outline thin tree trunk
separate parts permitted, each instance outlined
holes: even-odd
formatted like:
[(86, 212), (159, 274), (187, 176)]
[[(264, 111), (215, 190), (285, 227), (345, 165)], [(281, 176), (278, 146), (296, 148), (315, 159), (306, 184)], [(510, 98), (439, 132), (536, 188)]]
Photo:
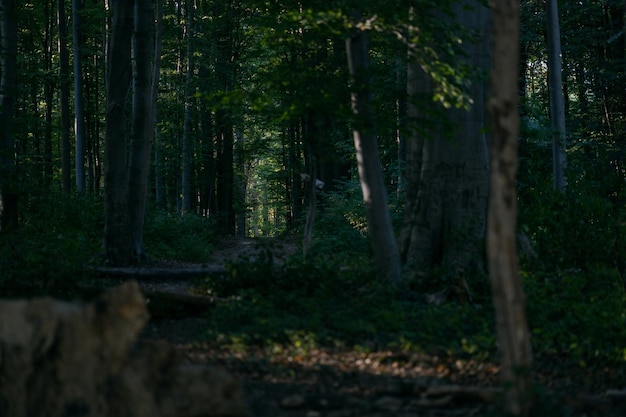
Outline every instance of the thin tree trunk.
[(490, 272), (497, 323), (498, 344), (501, 357), (501, 380), (506, 389), (504, 400), (506, 412), (512, 415), (521, 416), (527, 415), (531, 405), (530, 391), (531, 387), (531, 351), (530, 338), (525, 313), (525, 298), (518, 270), (516, 243), (517, 198), (516, 194), (517, 146), (519, 127), (518, 98), (518, 80), (519, 7), (517, 0), (494, 0), (493, 5), (494, 18), (493, 37), (494, 52), (492, 68), (491, 97), (489, 101), (490, 125), (490, 187), (487, 244)]
[(193, 104), (195, 97), (193, 85), (194, 81), (193, 75), (195, 62), (193, 45), (194, 27), (193, 22), (195, 5), (193, 0), (187, 0), (185, 4), (187, 9), (187, 20), (186, 24), (187, 46), (186, 54), (187, 60), (187, 64), (185, 82), (185, 97), (183, 131), (182, 160), (182, 212), (187, 213), (191, 211), (193, 198), (192, 193), (192, 135), (191, 131)]
[(69, 55), (67, 44), (67, 22), (65, 10), (65, 0), (58, 0), (58, 19), (59, 37), (58, 41), (59, 57), (60, 97), (61, 143), (62, 153), (61, 157), (62, 161), (62, 191), (67, 194), (71, 191), (71, 162), (70, 139), (70, 106), (69, 108), (70, 92)]
[(306, 259), (312, 245), (316, 215), (317, 203), (317, 195), (315, 183), (318, 174), (317, 157), (314, 151), (319, 134), (315, 121), (315, 117), (314, 112), (310, 111), (305, 118), (302, 118), (303, 141), (305, 144), (305, 164), (308, 177), (306, 176), (301, 177), (304, 181), (306, 193), (306, 203), (307, 207), (305, 223), (303, 231), (303, 258)]
[(154, 130), (154, 148), (155, 192), (156, 206), (159, 210), (165, 207), (165, 197), (164, 182), (162, 170), (162, 160), (158, 151), (159, 147), (159, 134), (157, 126), (157, 107), (158, 89), (160, 77), (163, 24), (163, 0), (157, 0), (156, 5), (156, 25), (154, 45), (154, 57), (152, 79), (152, 86), (151, 97), (152, 105), (151, 124)]
[(0, 129), (0, 231), (8, 231), (18, 226), (18, 199), (16, 191), (15, 178), (15, 149), (13, 133), (13, 123), (17, 77), (17, 23), (14, 0), (2, 0), (0, 4)]
[(553, 171), (553, 188), (564, 193), (566, 189), (566, 180), (564, 171), (566, 166), (566, 156), (565, 152), (566, 142), (565, 113), (565, 105), (563, 92), (560, 31), (557, 4), (557, 0), (548, 0), (546, 4), (547, 9), (548, 29), (548, 80), (550, 100), (550, 113), (552, 129)]
[[(245, 141), (244, 133), (242, 128), (238, 128), (236, 133), (235, 156), (236, 163), (238, 170), (236, 174), (235, 186), (236, 192), (236, 200), (235, 204), (236, 212), (236, 235), (239, 237), (245, 237), (247, 234), (246, 220), (247, 212), (246, 196), (247, 180), (247, 175), (245, 165), (244, 145)], [(243, 119), (239, 122), (243, 125)]]
[(85, 190), (85, 171), (84, 167), (85, 149), (85, 128), (83, 98), (83, 84), (81, 38), (82, 27), (81, 18), (81, 0), (72, 0), (73, 35), (74, 67), (74, 92), (75, 114), (75, 171), (77, 192), (82, 195)]
[[(361, 187), (367, 216), (369, 238), (372, 246), (378, 276), (393, 285), (397, 285), (400, 280), (400, 260), (387, 202), (388, 198), (381, 167), (375, 125), (371, 94), (369, 89), (370, 79), (370, 67), (368, 42), (366, 33), (359, 28), (355, 28), (346, 43), (349, 71), (354, 84), (351, 96), (352, 100), (352, 110), (354, 117), (353, 135)], [(362, 15), (359, 10), (354, 13), (357, 26)]]
[(53, 49), (54, 43), (53, 30), (56, 13), (53, 2), (45, 2), (45, 12), (47, 23), (45, 46), (45, 70), (48, 75), (44, 82), (44, 97), (46, 105), (45, 116), (44, 144), (43, 157), (43, 167), (44, 185), (45, 189), (49, 189), (52, 182), (53, 175), (52, 156), (52, 119), (54, 103), (54, 83), (53, 78), (49, 76), (53, 73)]

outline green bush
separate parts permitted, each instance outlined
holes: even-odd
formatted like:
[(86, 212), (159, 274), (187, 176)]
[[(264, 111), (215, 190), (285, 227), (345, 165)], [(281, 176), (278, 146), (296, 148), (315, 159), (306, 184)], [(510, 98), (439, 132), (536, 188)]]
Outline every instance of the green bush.
[(81, 293), (80, 282), (90, 279), (82, 267), (101, 250), (103, 222), (102, 205), (100, 200), (88, 197), (81, 198), (51, 193), (45, 196), (32, 197), (21, 206), (20, 228), (9, 233), (0, 234), (0, 267), (2, 271), (0, 278), (0, 293), (6, 297), (50, 295), (66, 298), (78, 297)]
[(174, 260), (186, 262), (207, 262), (213, 250), (216, 239), (215, 229), (212, 221), (200, 216), (189, 214), (183, 216), (157, 212), (147, 216), (144, 229), (144, 239), (147, 253), (152, 258)]
[(572, 269), (559, 274), (541, 273), (530, 274), (524, 277), (524, 281), (528, 298), (528, 319), (536, 349), (543, 354), (557, 357), (564, 362), (573, 362), (581, 366), (589, 366), (599, 364), (616, 364), (626, 362), (626, 296), (621, 279), (614, 269), (595, 269), (587, 271)]

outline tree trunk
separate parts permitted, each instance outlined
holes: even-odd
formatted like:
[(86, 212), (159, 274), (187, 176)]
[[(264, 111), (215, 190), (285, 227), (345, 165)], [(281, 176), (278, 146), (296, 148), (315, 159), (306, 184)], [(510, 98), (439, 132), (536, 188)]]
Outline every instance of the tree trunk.
[(104, 161), (105, 165), (105, 218), (104, 237), (108, 260), (113, 266), (129, 264), (132, 259), (128, 215), (128, 189), (126, 165), (127, 161), (126, 146), (126, 130), (125, 107), (131, 80), (131, 40), (133, 29), (133, 21), (132, 16), (133, 2), (125, 0), (110, 0), (110, 7), (112, 11), (111, 36), (107, 53), (107, 72), (106, 76), (107, 98), (106, 108)]
[(143, 234), (146, 200), (150, 170), (150, 160), (153, 132), (154, 134), (152, 103), (153, 105), (152, 64), (152, 50), (153, 13), (151, 0), (135, 0), (134, 17), (134, 33), (132, 43), (133, 81), (133, 113), (131, 150), (129, 168), (128, 202), (129, 216), (129, 222), (133, 255), (138, 263), (145, 257), (143, 241)]
[[(215, 124), (217, 136), (216, 192), (217, 206), (217, 220), (222, 233), (231, 235), (235, 233), (234, 188), (234, 130), (232, 109), (224, 107), (215, 112)], [(218, 87), (224, 94), (232, 91), (234, 80), (234, 70), (233, 66), (236, 60), (235, 45), (232, 39), (232, 32), (238, 23), (234, 19), (234, 12), (232, 4), (220, 4), (216, 2), (213, 7), (213, 15), (216, 27), (214, 37), (216, 54), (215, 61), (215, 74)]]
[(74, 66), (74, 92), (75, 114), (75, 170), (77, 193), (82, 194), (85, 190), (85, 172), (84, 168), (85, 146), (85, 128), (83, 98), (82, 52), (81, 47), (82, 43), (81, 36), (82, 29), (81, 16), (81, 0), (72, 0), (73, 36)]
[[(400, 280), (400, 260), (387, 202), (388, 198), (381, 167), (376, 133), (376, 129), (372, 107), (372, 99), (369, 87), (370, 81), (370, 68), (368, 42), (366, 33), (361, 28), (355, 27), (346, 42), (346, 46), (349, 70), (354, 85), (351, 96), (354, 119), (353, 134), (359, 175), (367, 219), (369, 237), (372, 247), (378, 276), (393, 285), (397, 285)], [(361, 18), (360, 10), (354, 13), (357, 27)]]
[[(44, 99), (46, 104), (45, 117), (44, 142), (43, 159), (43, 170), (44, 186), (47, 191), (50, 187), (53, 179), (52, 150), (52, 131), (54, 99), (54, 79), (51, 77), (46, 77), (44, 84)], [(54, 38), (53, 31), (56, 13), (53, 2), (45, 2), (45, 12), (47, 23), (45, 45), (45, 70), (47, 74), (53, 74)]]
[[(447, 278), (451, 280), (462, 279), (466, 272), (483, 268), (485, 252), (481, 249), (485, 234), (488, 187), (488, 166), (487, 143), (484, 133), (486, 83), (475, 79), (469, 91), (474, 103), (470, 110), (454, 109), (447, 112), (449, 124), (454, 130), (453, 138), (444, 128), (427, 138), (419, 133), (429, 129), (414, 129), (407, 140), (406, 203), (403, 224), (399, 240), (402, 262), (419, 272), (441, 264)], [(488, 9), (475, 1), (469, 0), (456, 7), (456, 19), (466, 28), (476, 33), (476, 43), (467, 42), (468, 59), (480, 69), (488, 71)], [(408, 108), (409, 123), (415, 127), (420, 113), (414, 104), (425, 101), (420, 96), (432, 96), (430, 82), (416, 63), (410, 62), (408, 70), (408, 88), (410, 104)]]
[(18, 202), (15, 183), (15, 148), (13, 134), (13, 120), (17, 79), (17, 23), (14, 0), (2, 0), (0, 4), (0, 129), (0, 231), (8, 231), (18, 225)]
[(196, 200), (192, 197), (192, 155), (193, 151), (191, 127), (192, 123), (193, 102), (195, 101), (193, 71), (194, 73), (194, 52), (193, 45), (194, 27), (193, 23), (194, 15), (194, 1), (188, 0), (185, 3), (187, 11), (186, 31), (187, 41), (187, 48), (186, 52), (187, 64), (185, 82), (185, 91), (184, 98), (185, 102), (184, 109), (183, 137), (182, 154), (182, 212), (185, 213), (192, 211), (192, 202)]
[(61, 157), (62, 161), (62, 188), (64, 193), (68, 194), (71, 189), (71, 167), (70, 136), (70, 109), (69, 105), (70, 87), (69, 60), (69, 54), (67, 46), (67, 22), (65, 8), (65, 0), (58, 0), (58, 19), (59, 37), (58, 41), (59, 57), (60, 97), (61, 144), (62, 153)]
[(565, 119), (565, 109), (562, 78), (561, 49), (559, 22), (557, 4), (557, 0), (550, 0), (546, 1), (548, 25), (548, 80), (550, 100), (550, 113), (552, 129), (553, 171), (553, 188), (564, 193), (566, 189), (566, 180), (564, 171), (566, 164), (565, 144), (566, 140)]
[(525, 299), (518, 271), (516, 244), (517, 197), (516, 193), (517, 145), (519, 128), (517, 67), (518, 63), (519, 13), (517, 0), (496, 0), (493, 4), (494, 25), (493, 32), (494, 55), (492, 72), (491, 95), (489, 102), (490, 124), (490, 191), (487, 242), (489, 265), (497, 323), (498, 344), (501, 357), (501, 383), (507, 388), (504, 396), (506, 413), (518, 416), (527, 415), (531, 404), (530, 392), (531, 386), (531, 350), (529, 333), (525, 315)]
[(246, 220), (247, 216), (246, 193), (247, 187), (247, 177), (244, 148), (245, 139), (243, 129), (243, 120), (240, 120), (241, 125), (236, 132), (235, 155), (234, 160), (236, 161), (237, 171), (235, 175), (235, 185), (234, 187), (236, 191), (235, 211), (236, 217), (236, 235), (239, 237), (247, 237), (247, 224)]
[[(151, 116), (150, 125), (154, 132), (154, 148), (158, 150), (158, 146), (157, 109), (158, 88), (160, 79), (163, 24), (163, 0), (157, 0), (156, 5), (156, 23), (154, 45), (154, 52), (152, 72), (151, 103)], [(154, 164), (155, 178), (155, 193), (156, 207), (160, 209), (165, 207), (164, 200), (164, 186), (162, 170), (162, 162), (159, 155), (155, 150), (154, 155), (155, 160)]]

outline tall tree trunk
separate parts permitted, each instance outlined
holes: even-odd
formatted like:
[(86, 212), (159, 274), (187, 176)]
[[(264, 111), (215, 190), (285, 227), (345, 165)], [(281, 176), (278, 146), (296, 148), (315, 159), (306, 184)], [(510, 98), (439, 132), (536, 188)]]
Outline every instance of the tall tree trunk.
[[(160, 78), (161, 57), (162, 45), (163, 21), (163, 0), (157, 0), (156, 5), (156, 23), (154, 45), (154, 57), (152, 75), (151, 103), (152, 109), (150, 126), (152, 126), (154, 131), (154, 149), (158, 149), (157, 107), (158, 89)], [(164, 186), (162, 170), (162, 163), (159, 152), (154, 151), (155, 191), (156, 207), (160, 209), (165, 207), (164, 203), (165, 201)]]
[(17, 22), (15, 8), (15, 0), (1, 0), (0, 5), (0, 131), (0, 231), (7, 231), (18, 226), (18, 200), (15, 182), (16, 178), (15, 151), (13, 132), (13, 124), (17, 76)]
[(194, 28), (193, 24), (195, 3), (193, 0), (187, 0), (185, 4), (187, 13), (186, 29), (187, 41), (186, 57), (187, 63), (185, 82), (183, 135), (182, 156), (182, 212), (185, 213), (192, 211), (192, 202), (196, 200), (192, 197), (192, 154), (193, 150), (192, 141), (192, 119), (193, 105), (195, 100), (194, 81), (193, 73), (194, 71), (194, 50), (193, 46)]
[(74, 92), (75, 114), (75, 170), (77, 193), (82, 194), (85, 190), (85, 172), (84, 168), (85, 148), (85, 128), (83, 98), (82, 51), (81, 49), (82, 41), (81, 36), (82, 32), (81, 13), (81, 0), (72, 0), (73, 36), (74, 66)]
[(43, 159), (43, 167), (44, 185), (45, 189), (49, 189), (52, 182), (53, 175), (52, 156), (52, 122), (54, 102), (54, 81), (51, 75), (53, 71), (54, 40), (53, 31), (56, 13), (53, 2), (45, 1), (45, 12), (47, 23), (45, 45), (45, 69), (47, 76), (44, 82), (44, 99), (46, 104), (45, 117), (44, 142)]
[(139, 264), (145, 257), (143, 241), (143, 234), (146, 200), (150, 170), (150, 161), (152, 141), (154, 130), (153, 125), (152, 96), (153, 92), (152, 77), (152, 57), (153, 49), (152, 38), (154, 17), (151, 0), (135, 0), (134, 11), (134, 27), (132, 43), (133, 83), (133, 97), (132, 136), (129, 165), (128, 204), (131, 241), (134, 260)]
[(131, 65), (131, 40), (133, 29), (133, 21), (132, 16), (133, 2), (126, 0), (109, 0), (112, 13), (111, 34), (107, 54), (106, 88), (107, 88), (104, 159), (105, 169), (105, 218), (104, 237), (107, 256), (112, 265), (122, 265), (131, 263), (131, 241), (129, 233), (128, 206), (128, 189), (126, 165), (127, 161), (126, 146), (126, 123), (125, 114), (126, 100), (130, 87), (132, 70)]
[(317, 116), (314, 111), (309, 111), (306, 117), (302, 118), (303, 143), (305, 144), (304, 158), (307, 175), (301, 177), (304, 181), (305, 187), (306, 217), (303, 232), (303, 258), (306, 259), (312, 245), (317, 206), (317, 192), (315, 184), (318, 174), (318, 157), (315, 151), (317, 147), (320, 133), (317, 124)]
[(247, 224), (246, 220), (247, 214), (246, 193), (247, 187), (247, 177), (244, 148), (245, 139), (243, 129), (243, 120), (241, 120), (236, 132), (235, 155), (234, 160), (236, 161), (237, 171), (235, 175), (235, 183), (234, 187), (236, 191), (235, 200), (236, 230), (236, 235), (239, 237), (245, 237), (247, 234)]
[(232, 235), (235, 231), (234, 194), (234, 137), (233, 128), (230, 111), (223, 110), (219, 110), (216, 115), (216, 122), (219, 139), (218, 140), (219, 145), (217, 165), (217, 216), (221, 231), (226, 234)]
[(565, 105), (563, 92), (561, 54), (561, 47), (559, 21), (557, 5), (557, 0), (550, 0), (546, 1), (548, 25), (548, 81), (550, 100), (550, 112), (552, 131), (553, 171), (553, 188), (564, 193), (566, 189), (566, 180), (564, 171), (566, 164), (566, 156), (565, 152), (566, 140), (565, 115)]
[(518, 99), (518, 68), (519, 8), (517, 0), (496, 0), (492, 3), (494, 20), (493, 35), (494, 54), (492, 71), (491, 92), (489, 103), (490, 125), (490, 189), (487, 246), (490, 272), (497, 323), (498, 344), (501, 357), (501, 381), (507, 392), (504, 397), (506, 412), (512, 415), (523, 416), (528, 414), (531, 404), (530, 392), (531, 386), (531, 351), (530, 338), (525, 313), (525, 298), (518, 271), (516, 240), (517, 197), (516, 193), (517, 149), (519, 126)]
[[(484, 251), (480, 249), (485, 236), (488, 187), (488, 166), (487, 141), (484, 133), (486, 85), (482, 80), (474, 80), (470, 88), (473, 104), (470, 110), (456, 109), (447, 111), (448, 123), (456, 129), (452, 132), (430, 131), (434, 137), (424, 138), (420, 133), (429, 129), (412, 129), (411, 137), (407, 139), (406, 202), (403, 224), (399, 240), (402, 261), (414, 270), (423, 271), (435, 266), (444, 266), (444, 274), (448, 280), (464, 285), (464, 274), (484, 267)], [(476, 43), (466, 42), (467, 58), (472, 64), (486, 72), (489, 66), (488, 9), (477, 1), (467, 0), (455, 8), (457, 22), (476, 34)], [(426, 103), (420, 96), (432, 95), (430, 82), (417, 63), (410, 62), (408, 72), (409, 105), (408, 110), (409, 124), (415, 127), (419, 113), (416, 103)]]
[(62, 153), (61, 157), (62, 161), (62, 191), (67, 194), (71, 191), (71, 162), (70, 139), (70, 106), (69, 108), (70, 92), (69, 55), (67, 44), (67, 23), (65, 8), (65, 0), (58, 0), (58, 19), (59, 37), (58, 41), (59, 57), (60, 96), (61, 144)]
[[(217, 220), (222, 233), (231, 235), (235, 233), (236, 219), (234, 208), (234, 130), (232, 109), (223, 106), (215, 113), (215, 125), (217, 136), (216, 187), (217, 211)], [(232, 34), (238, 23), (234, 20), (235, 11), (231, 3), (225, 4), (217, 2), (213, 4), (213, 16), (216, 28), (214, 33), (215, 51), (215, 74), (218, 87), (224, 93), (230, 92), (233, 88), (236, 58), (235, 44)]]
[[(357, 26), (346, 41), (346, 47), (350, 74), (354, 84), (351, 96), (352, 102), (352, 110), (354, 117), (353, 134), (359, 175), (367, 219), (369, 237), (372, 247), (378, 276), (393, 285), (397, 285), (400, 280), (400, 260), (387, 202), (388, 198), (381, 167), (376, 132), (370, 87), (370, 67), (368, 42), (366, 33)], [(355, 23), (359, 25), (361, 17), (360, 11), (354, 11)]]

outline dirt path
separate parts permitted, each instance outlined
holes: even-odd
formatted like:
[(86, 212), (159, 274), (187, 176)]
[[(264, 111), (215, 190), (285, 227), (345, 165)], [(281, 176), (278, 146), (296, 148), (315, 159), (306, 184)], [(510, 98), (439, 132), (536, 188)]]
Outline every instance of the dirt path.
[[(160, 339), (169, 341), (188, 361), (224, 367), (241, 378), (252, 417), (371, 417), (394, 416), (404, 417), (445, 416), (498, 416), (496, 404), (499, 393), (497, 386), (498, 368), (494, 364), (423, 354), (410, 354), (392, 351), (372, 352), (321, 348), (296, 354), (274, 348), (240, 350), (224, 346), (206, 338), (207, 323), (206, 313), (191, 317), (163, 317), (151, 321), (142, 336), (148, 340)], [(609, 397), (601, 395), (585, 397), (576, 393), (575, 383), (557, 383), (550, 387), (564, 395), (551, 395), (534, 415), (550, 417), (565, 416), (611, 416), (626, 415)], [(240, 240), (233, 239), (222, 242), (210, 265), (222, 267), (230, 262), (244, 258), (253, 259), (264, 250), (272, 250), (275, 262), (281, 262), (298, 249), (296, 244), (284, 244), (274, 241)], [(141, 284), (148, 294), (157, 291), (188, 294), (194, 290), (188, 280), (145, 280)], [(554, 376), (537, 376), (549, 380)]]

